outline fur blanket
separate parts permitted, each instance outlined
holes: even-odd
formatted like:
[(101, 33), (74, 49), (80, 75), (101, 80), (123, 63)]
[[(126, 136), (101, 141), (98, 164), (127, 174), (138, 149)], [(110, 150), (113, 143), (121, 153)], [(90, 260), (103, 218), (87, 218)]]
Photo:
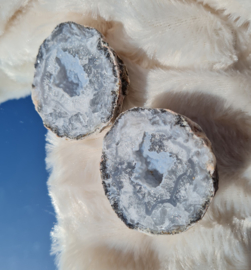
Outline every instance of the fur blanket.
[(131, 82), (128, 95), (125, 100), (123, 110), (136, 106), (168, 108), (189, 117), (201, 126), (212, 143), (217, 158), (219, 173), (219, 189), (203, 219), (186, 232), (171, 236), (148, 236), (127, 228), (114, 212), (104, 194), (99, 171), (99, 166), (103, 137), (107, 130), (96, 136), (79, 141), (69, 141), (58, 138), (49, 132), (47, 138), (47, 166), (51, 173), (48, 183), (49, 192), (57, 215), (57, 223), (52, 231), (52, 253), (56, 254), (58, 269), (65, 270), (173, 270), (189, 269), (246, 270), (251, 269), (251, 74), (251, 0), (10, 0), (0, 0), (0, 102), (13, 98), (19, 98), (30, 94), (34, 69), (33, 65), (39, 46), (58, 23), (72, 21), (97, 28), (127, 65)]

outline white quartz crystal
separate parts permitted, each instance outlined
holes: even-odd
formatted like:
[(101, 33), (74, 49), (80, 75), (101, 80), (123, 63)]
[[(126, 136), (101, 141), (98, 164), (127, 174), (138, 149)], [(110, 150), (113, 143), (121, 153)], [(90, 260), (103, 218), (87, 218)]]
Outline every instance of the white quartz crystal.
[(101, 165), (101, 173), (106, 194), (112, 206), (122, 220), (130, 227), (146, 233), (161, 234), (166, 234), (182, 232), (203, 216), (211, 199), (215, 193), (215, 180), (213, 176), (215, 169), (215, 158), (211, 150), (207, 145), (208, 140), (201, 131), (197, 134), (191, 129), (191, 125), (197, 125), (191, 121), (187, 122), (185, 118), (171, 111), (155, 109), (134, 108), (121, 115), (106, 136), (103, 145), (103, 155)]
[(71, 22), (59, 24), (44, 42), (40, 48), (35, 67), (36, 68), (33, 85), (32, 97), (37, 110), (42, 118), (45, 126), (53, 131), (59, 136), (77, 139), (85, 136), (103, 128), (111, 121), (121, 93), (121, 85), (120, 72), (118, 64), (118, 60), (113, 51), (109, 49), (108, 44), (104, 42), (100, 33), (96, 29), (85, 27)]

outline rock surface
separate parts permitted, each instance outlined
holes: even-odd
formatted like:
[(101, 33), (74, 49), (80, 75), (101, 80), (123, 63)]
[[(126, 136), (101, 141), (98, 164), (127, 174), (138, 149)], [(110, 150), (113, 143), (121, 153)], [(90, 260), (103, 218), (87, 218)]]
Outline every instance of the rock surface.
[(174, 234), (184, 231), (197, 221), (203, 217), (213, 196), (216, 192), (218, 183), (215, 157), (211, 149), (211, 144), (199, 126), (187, 118), (168, 110), (158, 109), (132, 108), (119, 116), (111, 129), (104, 138), (101, 166), (101, 174), (106, 195), (115, 211), (128, 227), (150, 234)]
[(66, 137), (72, 139), (78, 139), (101, 130), (108, 125), (120, 110), (129, 81), (126, 69), (122, 62), (104, 40), (102, 36), (96, 29), (82, 26), (72, 22), (67, 22), (57, 26), (52, 33), (43, 43), (40, 47), (35, 66), (36, 69), (33, 83), (32, 98), (36, 109), (40, 115), (45, 126), (61, 137)]

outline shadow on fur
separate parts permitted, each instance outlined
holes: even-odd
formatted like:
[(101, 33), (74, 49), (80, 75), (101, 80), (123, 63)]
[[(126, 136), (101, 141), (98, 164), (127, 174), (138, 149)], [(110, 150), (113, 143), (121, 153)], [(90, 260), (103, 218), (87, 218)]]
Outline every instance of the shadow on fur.
[(123, 269), (127, 270), (136, 269), (148, 270), (159, 269), (159, 262), (157, 257), (155, 253), (151, 250), (147, 249), (136, 258), (135, 259), (135, 254), (131, 251), (122, 251), (114, 248), (110, 248), (106, 246), (93, 247), (93, 248), (89, 247), (88, 254), (93, 253), (93, 257), (97, 256), (98, 253), (98, 260), (91, 260), (87, 268), (85, 269), (92, 270), (98, 270)]

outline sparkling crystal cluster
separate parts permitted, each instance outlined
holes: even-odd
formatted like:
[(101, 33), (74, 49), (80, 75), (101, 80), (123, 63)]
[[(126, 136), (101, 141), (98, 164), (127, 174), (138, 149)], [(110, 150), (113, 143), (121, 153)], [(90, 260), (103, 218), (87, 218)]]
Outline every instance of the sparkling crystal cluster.
[(40, 47), (35, 66), (36, 69), (34, 78), (32, 96), (36, 109), (43, 120), (45, 126), (53, 131), (59, 136), (73, 139), (77, 139), (93, 133), (108, 125), (121, 106), (128, 82), (127, 73), (125, 67), (122, 62), (104, 40), (102, 36), (96, 29), (82, 26), (71, 22), (59, 24), (47, 39), (43, 43)]
[(126, 112), (119, 117), (112, 128), (104, 138), (103, 155), (101, 165), (101, 171), (105, 192), (113, 208), (121, 219), (130, 227), (146, 233), (159, 234), (171, 234), (184, 231), (203, 216), (211, 199), (215, 194), (217, 182), (215, 171), (215, 158), (210, 147), (210, 143), (197, 124), (171, 111), (159, 109), (151, 109), (135, 108)]

